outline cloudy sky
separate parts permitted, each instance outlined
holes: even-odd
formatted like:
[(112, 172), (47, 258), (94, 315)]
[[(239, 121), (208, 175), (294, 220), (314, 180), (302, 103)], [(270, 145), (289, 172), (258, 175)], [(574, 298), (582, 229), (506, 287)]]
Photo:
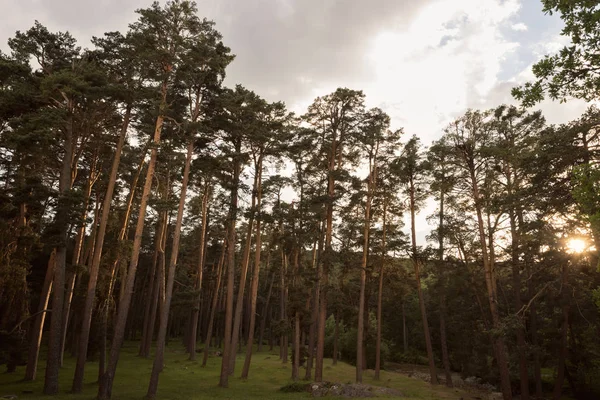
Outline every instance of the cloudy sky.
[[(369, 106), (379, 106), (390, 114), (394, 128), (403, 127), (408, 134), (417, 134), (425, 144), (438, 137), (446, 124), (469, 108), (490, 108), (503, 103), (514, 103), (509, 93), (512, 87), (531, 78), (531, 65), (545, 54), (557, 51), (566, 41), (559, 35), (562, 24), (557, 16), (543, 15), (540, 0), (200, 0), (197, 5), (201, 14), (212, 20), (237, 58), (228, 69), (227, 85), (241, 83), (269, 100), (284, 100), (290, 109), (301, 113), (316, 96), (327, 94), (340, 86), (364, 90)], [(136, 19), (134, 9), (149, 6), (151, 0), (0, 0), (4, 15), (0, 30), (1, 49), (6, 50), (6, 40), (17, 30), (27, 30), (36, 19), (52, 30), (70, 31), (85, 46), (89, 46), (89, 37), (111, 30), (125, 30), (128, 23)], [(560, 104), (547, 101), (540, 106), (551, 124), (565, 122), (580, 115), (587, 105), (577, 101)]]

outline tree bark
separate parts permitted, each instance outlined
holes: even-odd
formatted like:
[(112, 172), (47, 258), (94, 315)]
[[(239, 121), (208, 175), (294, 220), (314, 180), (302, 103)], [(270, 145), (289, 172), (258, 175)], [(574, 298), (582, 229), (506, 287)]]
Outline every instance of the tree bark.
[[(517, 312), (522, 308), (521, 289), (521, 283), (519, 255), (520, 240), (515, 213), (512, 209), (509, 213), (509, 218), (511, 234), (511, 258), (513, 281), (513, 292), (515, 312)], [(520, 317), (519, 323), (516, 329), (517, 344), (519, 361), (521, 400), (529, 400), (529, 377), (527, 361), (527, 348), (525, 338), (524, 320)], [(509, 189), (509, 195), (513, 194)]]
[[(268, 291), (268, 294), (265, 300), (265, 303), (262, 310), (261, 322), (259, 330), (259, 336), (257, 348), (257, 352), (260, 352), (262, 349), (262, 341), (263, 341), (267, 318), (269, 315), (271, 303), (272, 291), (275, 279), (275, 275), (273, 272), (271, 275), (271, 279)], [(270, 263), (270, 249), (268, 249), (266, 262), (265, 263), (265, 269), (268, 270)]]
[(402, 312), (403, 332), (403, 349), (404, 353), (408, 353), (408, 334), (406, 321), (405, 306), (403, 301), (402, 306)]
[[(255, 169), (252, 195), (250, 213), (248, 220), (248, 226), (244, 248), (239, 282), (234, 317), (231, 344), (231, 350), (229, 363), (229, 375), (233, 375), (235, 368), (235, 364), (237, 353), (236, 349), (239, 341), (242, 316), (242, 312), (244, 304), (244, 294), (249, 264), (250, 256), (251, 242), (254, 219), (256, 212), (256, 206), (259, 181), (259, 175)], [(262, 165), (262, 160), (257, 162)]]
[(569, 300), (567, 284), (568, 286), (568, 263), (564, 261), (562, 268), (561, 288), (562, 296), (562, 315), (563, 319), (562, 323), (559, 350), (558, 368), (557, 375), (554, 386), (553, 395), (553, 400), (559, 400), (562, 395), (562, 391), (566, 370), (567, 346), (569, 319)]
[[(473, 197), (476, 211), (478, 226), (479, 237), (482, 253), (488, 297), (492, 318), (492, 322), (494, 329), (501, 329), (501, 323), (497, 303), (496, 281), (495, 273), (490, 262), (486, 241), (479, 189), (474, 169), (470, 170)], [(495, 353), (500, 375), (501, 385), (504, 400), (512, 400), (512, 393), (505, 344), (502, 336), (498, 336), (493, 339)]]
[(195, 288), (198, 292), (195, 306), (192, 312), (190, 335), (188, 348), (190, 355), (189, 360), (196, 360), (196, 344), (197, 340), (200, 311), (202, 295), (202, 283), (205, 258), (206, 237), (208, 218), (208, 206), (211, 190), (210, 181), (206, 180), (202, 197), (202, 216), (200, 238), (198, 264), (196, 274)]
[[(143, 232), (144, 228), (147, 205), (152, 186), (162, 128), (164, 118), (162, 111), (157, 118), (153, 138), (153, 146), (151, 150), (151, 155), (146, 174), (146, 177), (142, 194), (132, 249), (132, 254), (129, 267), (124, 298), (119, 303), (118, 311), (107, 369), (103, 375), (99, 386), (98, 399), (103, 400), (111, 399), (112, 391), (112, 387), (121, 347), (124, 339), (125, 329), (135, 281), (135, 276), (138, 264)], [(162, 85), (161, 111), (164, 110), (166, 104), (167, 82), (165, 81)]]
[(366, 275), (366, 270), (368, 258), (371, 217), (370, 213), (371, 209), (372, 197), (376, 182), (375, 178), (377, 171), (376, 159), (377, 151), (374, 156), (369, 157), (369, 173), (367, 194), (364, 219), (363, 242), (363, 250), (360, 273), (360, 287), (358, 317), (357, 340), (356, 380), (357, 383), (362, 383), (362, 377), (363, 367), (367, 367), (363, 363), (364, 337), (365, 297)]
[(332, 364), (337, 365), (339, 349), (339, 328), (341, 316), (339, 315), (339, 311), (338, 311), (335, 316), (334, 336)]
[(96, 288), (103, 246), (110, 210), (115, 185), (122, 151), (126, 136), (130, 118), (131, 106), (128, 106), (124, 116), (120, 133), (111, 168), (109, 180), (103, 202), (100, 223), (97, 231), (92, 260), (89, 270), (89, 279), (83, 313), (78, 354), (72, 388), (72, 392), (77, 393), (82, 392), (85, 365), (92, 315), (96, 293)]
[(208, 325), (206, 332), (206, 339), (205, 339), (203, 356), (202, 367), (206, 366), (208, 355), (209, 349), (211, 342), (213, 330), (215, 315), (218, 308), (219, 293), (221, 285), (223, 272), (222, 272), (226, 253), (227, 243), (225, 240), (223, 243), (223, 247), (220, 258), (218, 263), (216, 275), (216, 282), (212, 300)]
[(167, 326), (174, 283), (176, 266), (179, 250), (179, 246), (187, 188), (192, 155), (194, 146), (192, 140), (190, 140), (187, 147), (187, 153), (183, 175), (180, 197), (173, 238), (172, 247), (168, 269), (168, 276), (166, 286), (165, 302), (161, 310), (161, 315), (157, 343), (156, 353), (146, 398), (155, 400), (158, 387), (158, 383), (159, 373), (163, 370), (163, 365), (165, 346), (165, 341), (167, 334)]
[(54, 274), (55, 264), (56, 250), (52, 250), (48, 263), (44, 282), (40, 296), (38, 310), (31, 329), (30, 346), (29, 345), (28, 361), (25, 374), (25, 381), (32, 381), (36, 379), (37, 371), (37, 367), (43, 331), (44, 321), (45, 323), (46, 312), (44, 312), (47, 308), (52, 288), (52, 282)]
[(238, 207), (238, 196), (239, 182), (241, 170), (241, 161), (238, 156), (241, 152), (241, 141), (239, 138), (235, 144), (235, 150), (231, 192), (231, 199), (228, 219), (229, 223), (228, 230), (227, 273), (227, 284), (225, 314), (225, 326), (223, 336), (224, 341), (222, 361), (219, 386), (224, 388), (228, 387), (229, 368), (230, 354), (236, 350), (231, 345), (233, 318), (233, 303), (235, 270), (235, 255), (236, 233), (236, 227)]
[(438, 384), (437, 373), (435, 365), (429, 328), (424, 298), (421, 287), (420, 272), (420, 262), (418, 258), (416, 240), (415, 213), (416, 209), (415, 198), (415, 188), (413, 180), (411, 176), (409, 183), (411, 223), (412, 260), (414, 269), (420, 308), (424, 333), (429, 365), (431, 380), (431, 384)]
[(319, 223), (320, 231), (319, 238), (317, 241), (317, 246), (314, 246), (313, 255), (313, 269), (315, 272), (315, 279), (313, 291), (312, 308), (311, 322), (309, 330), (309, 337), (308, 346), (309, 348), (306, 367), (305, 380), (311, 380), (311, 373), (314, 359), (315, 343), (317, 332), (317, 328), (319, 317), (319, 303), (320, 289), (319, 282), (321, 273), (320, 268), (324, 237), (321, 223)]
[[(383, 199), (382, 234), (382, 247), (381, 262), (379, 270), (378, 292), (377, 309), (377, 322), (376, 345), (376, 357), (374, 377), (375, 381), (380, 379), (381, 359), (382, 320), (382, 309), (383, 289), (384, 271), (387, 253), (387, 208), (388, 202), (386, 198)], [(387, 196), (385, 192), (383, 196)]]
[(256, 317), (256, 311), (258, 290), (260, 274), (261, 255), (262, 245), (261, 217), (262, 195), (262, 158), (260, 164), (255, 170), (255, 176), (258, 176), (258, 183), (256, 189), (256, 212), (255, 249), (255, 253), (254, 268), (250, 291), (250, 310), (249, 315), (250, 319), (249, 323), (246, 353), (241, 376), (242, 379), (247, 379), (249, 371), (252, 354)]
[(54, 269), (51, 324), (49, 338), (44, 387), (44, 394), (53, 395), (59, 392), (59, 377), (62, 328), (62, 313), (64, 305), (64, 295), (66, 264), (69, 218), (69, 207), (68, 202), (65, 198), (71, 187), (72, 158), (74, 150), (73, 118), (72, 103), (71, 99), (68, 106), (69, 115), (65, 133), (64, 153), (59, 182), (59, 197), (55, 220), (58, 233), (58, 244), (56, 248), (56, 264)]

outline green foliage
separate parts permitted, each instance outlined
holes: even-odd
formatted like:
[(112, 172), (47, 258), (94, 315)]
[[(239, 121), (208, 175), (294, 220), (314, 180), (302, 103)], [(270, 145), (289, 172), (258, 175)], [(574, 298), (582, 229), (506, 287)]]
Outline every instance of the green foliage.
[(559, 13), (565, 24), (561, 34), (571, 39), (571, 43), (563, 48), (556, 55), (547, 55), (533, 66), (533, 72), (536, 78), (535, 82), (529, 82), (522, 86), (512, 89), (512, 95), (526, 106), (531, 106), (543, 100), (546, 94), (553, 100), (566, 101), (568, 97), (580, 98), (588, 101), (597, 100), (600, 87), (600, 65), (598, 61), (598, 45), (600, 41), (600, 12), (595, 1), (565, 0), (542, 0), (544, 11), (550, 14)]
[(309, 388), (310, 383), (296, 382), (291, 382), (278, 389), (282, 392), (287, 393), (296, 393), (307, 392)]

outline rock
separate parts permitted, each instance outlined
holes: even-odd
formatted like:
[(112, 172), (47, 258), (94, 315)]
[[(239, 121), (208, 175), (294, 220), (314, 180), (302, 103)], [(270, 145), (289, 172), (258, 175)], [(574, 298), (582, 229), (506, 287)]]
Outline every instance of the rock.
[(0, 398), (0, 399), (5, 400), (14, 400), (18, 399), (18, 396), (16, 395), (5, 395), (1, 397)]

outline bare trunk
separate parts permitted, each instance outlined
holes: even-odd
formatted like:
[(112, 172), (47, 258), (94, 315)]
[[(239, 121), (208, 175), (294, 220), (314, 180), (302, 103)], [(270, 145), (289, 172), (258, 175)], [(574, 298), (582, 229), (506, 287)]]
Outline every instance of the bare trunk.
[[(226, 296), (225, 319), (225, 326), (223, 336), (224, 343), (219, 386), (224, 388), (228, 387), (229, 367), (230, 354), (236, 350), (231, 345), (233, 318), (233, 298), (234, 294), (235, 262), (236, 228), (238, 205), (238, 193), (241, 165), (241, 161), (236, 155), (233, 162), (234, 166), (232, 181), (230, 210), (228, 218), (229, 222), (228, 231), (227, 272), (227, 285)], [(236, 154), (241, 154), (241, 144), (239, 139), (235, 146)]]
[(29, 345), (28, 361), (25, 374), (25, 381), (32, 381), (36, 379), (38, 361), (46, 312), (52, 288), (52, 282), (54, 274), (56, 250), (52, 250), (47, 266), (47, 269), (44, 282), (40, 296), (38, 310), (31, 329), (30, 346)]
[(440, 295), (440, 335), (442, 358), (446, 380), (446, 387), (453, 387), (453, 384), (449, 358), (446, 331), (446, 313), (447, 309), (446, 304), (446, 288), (448, 280), (446, 277), (446, 272), (443, 265), (444, 261), (444, 254), (445, 250), (444, 245), (444, 217), (445, 193), (445, 188), (442, 186), (440, 190), (439, 217), (438, 237), (439, 243), (438, 255), (440, 266), (440, 278), (441, 282)]
[(405, 306), (403, 302), (402, 305), (402, 313), (403, 333), (403, 349), (404, 353), (408, 353), (408, 333), (407, 328), (405, 310)]
[(412, 178), (410, 181), (410, 202), (411, 224), (412, 257), (413, 266), (414, 268), (418, 295), (424, 333), (429, 365), (431, 380), (431, 384), (438, 384), (437, 373), (435, 365), (429, 328), (424, 298), (422, 291), (420, 277), (420, 262), (418, 258), (416, 240), (415, 215), (415, 188)]
[(323, 246), (323, 229), (321, 229), (318, 241), (318, 246), (314, 247), (313, 252), (313, 268), (315, 272), (315, 279), (313, 291), (312, 308), (311, 322), (309, 330), (309, 341), (308, 346), (309, 350), (308, 353), (305, 377), (306, 381), (311, 379), (311, 372), (314, 359), (315, 347), (315, 343), (317, 332), (317, 328), (319, 317), (319, 304), (320, 288), (319, 284), (321, 259)]
[(294, 346), (293, 344), (294, 358), (292, 368), (292, 380), (297, 381), (299, 377), (299, 372), (300, 350), (300, 316), (298, 311), (296, 311), (294, 319)]
[[(262, 310), (261, 322), (259, 330), (259, 336), (257, 348), (257, 352), (260, 352), (262, 349), (262, 341), (263, 341), (267, 318), (269, 315), (270, 309), (271, 303), (270, 305), (272, 295), (272, 291), (275, 279), (275, 275), (273, 272), (271, 276), (271, 281), (269, 287), (268, 294), (266, 298), (264, 306)], [(269, 270), (268, 269), (270, 264), (270, 249), (267, 254), (267, 258), (265, 264), (265, 269)]]
[(198, 263), (196, 275), (197, 274), (195, 285), (196, 290), (199, 292), (197, 298), (195, 306), (192, 312), (189, 343), (188, 347), (190, 355), (190, 360), (196, 360), (196, 345), (198, 333), (198, 328), (200, 317), (200, 313), (202, 294), (202, 288), (203, 272), (205, 259), (206, 237), (208, 218), (208, 206), (211, 189), (209, 180), (205, 184), (202, 200), (202, 217), (200, 238)]
[(440, 299), (440, 337), (441, 343), (442, 361), (443, 363), (446, 381), (446, 386), (453, 387), (453, 384), (451, 371), (448, 350), (446, 332), (446, 324), (445, 320), (446, 310), (446, 300), (445, 295), (442, 295)]
[[(336, 139), (336, 131), (332, 141), (328, 162), (328, 174), (326, 215), (325, 244), (320, 277), (319, 278), (320, 293), (319, 298), (320, 302), (319, 307), (319, 317), (317, 327), (317, 350), (315, 360), (315, 382), (322, 382), (323, 378), (323, 364), (325, 337), (325, 325), (327, 317), (327, 298), (328, 276), (333, 254), (332, 242), (333, 234), (333, 214), (335, 191), (335, 181), (334, 174), (336, 170), (336, 160), (338, 153), (338, 143)], [(341, 163), (342, 152), (339, 148), (339, 158), (338, 167)]]
[(239, 341), (242, 316), (242, 312), (244, 304), (244, 294), (249, 264), (252, 234), (254, 218), (256, 211), (256, 204), (259, 181), (259, 174), (255, 171), (250, 212), (246, 237), (243, 254), (240, 277), (236, 302), (233, 325), (231, 344), (231, 350), (229, 363), (229, 375), (233, 375), (235, 368), (235, 363), (237, 354), (236, 350)]
[[(484, 224), (480, 201), (480, 197), (478, 185), (475, 175), (475, 171), (471, 170), (471, 179), (473, 194), (477, 217), (479, 236), (485, 273), (487, 292), (488, 290), (488, 298), (492, 319), (494, 329), (501, 329), (501, 323), (497, 306), (496, 278), (488, 254)], [(505, 344), (502, 336), (498, 336), (493, 339), (497, 362), (500, 375), (501, 385), (504, 400), (512, 400), (512, 395)]]
[[(381, 262), (379, 270), (378, 295), (377, 306), (377, 322), (376, 345), (376, 357), (374, 377), (375, 381), (380, 379), (381, 359), (381, 348), (382, 326), (382, 309), (383, 287), (384, 271), (387, 253), (387, 210), (388, 200), (384, 198), (383, 210), (382, 233), (382, 247)], [(385, 192), (383, 196), (386, 196)]]
[[(529, 312), (530, 327), (534, 361), (533, 370), (536, 392), (536, 397), (540, 398), (543, 396), (541, 372), (541, 366), (539, 346), (537, 313), (536, 300), (532, 300)], [(530, 299), (533, 299), (534, 293), (533, 283), (531, 278), (531, 272), (530, 263), (527, 261), (528, 289), (528, 294)]]
[(152, 331), (156, 314), (156, 307), (158, 295), (158, 290), (157, 286), (158, 282), (158, 262), (159, 252), (162, 245), (166, 222), (163, 212), (159, 213), (159, 219), (154, 240), (155, 247), (152, 264), (150, 270), (150, 274), (149, 281), (147, 285), (147, 299), (145, 308), (143, 321), (142, 336), (138, 355), (141, 357), (149, 357), (150, 345), (152, 339)]
[(374, 179), (375, 169), (370, 163), (370, 170), (364, 220), (363, 243), (363, 250), (360, 274), (360, 290), (358, 316), (357, 341), (356, 377), (356, 383), (362, 383), (363, 362), (364, 338), (365, 297), (366, 275), (366, 270), (368, 258), (368, 253), (371, 217), (370, 212), (373, 192), (375, 183)]
[[(262, 189), (262, 161), (255, 170), (255, 176), (258, 176), (256, 188), (256, 210), (257, 216), (256, 220), (255, 243), (255, 255), (253, 276), (251, 284), (250, 301), (249, 322), (246, 354), (241, 376), (242, 379), (247, 379), (252, 355), (256, 317), (256, 311), (260, 272), (262, 241), (261, 221)], [(261, 335), (260, 340), (263, 340)]]
[[(85, 236), (85, 231), (86, 225), (85, 221), (88, 210), (89, 202), (93, 186), (99, 176), (96, 170), (98, 158), (96, 154), (87, 180), (85, 198), (83, 204), (83, 210), (80, 216), (80, 225), (77, 230), (72, 258), (72, 268), (75, 268), (82, 263), (82, 254), (83, 240)], [(64, 357), (64, 351), (71, 308), (71, 304), (77, 276), (76, 271), (70, 271), (67, 276), (66, 292), (65, 297), (63, 313), (63, 325), (62, 330), (60, 364), (62, 368)], [(95, 218), (93, 222), (95, 229), (98, 222)], [(98, 195), (95, 203), (98, 205)]]
[[(284, 254), (283, 249), (281, 249), (281, 257), (280, 280), (280, 305), (279, 309), (280, 313), (280, 323), (285, 324), (284, 327), (287, 328), (286, 300), (286, 282), (285, 278), (286, 274), (286, 258)], [(287, 363), (287, 344), (286, 340), (287, 336), (287, 332), (280, 336), (280, 358), (283, 363)], [(283, 230), (281, 233), (283, 234)]]
[(222, 273), (226, 252), (227, 243), (224, 240), (222, 252), (218, 263), (216, 275), (216, 282), (213, 294), (208, 325), (206, 332), (206, 340), (205, 338), (203, 357), (202, 366), (206, 366), (208, 355), (209, 349), (211, 342), (213, 330), (215, 315), (218, 308), (219, 292), (221, 286), (222, 278)]
[(100, 223), (97, 231), (92, 260), (89, 270), (89, 278), (85, 304), (83, 312), (82, 323), (77, 360), (72, 388), (72, 392), (77, 393), (82, 392), (85, 365), (92, 315), (96, 293), (96, 288), (104, 239), (109, 216), (113, 193), (116, 181), (120, 159), (125, 140), (129, 122), (131, 107), (128, 107), (125, 113), (111, 169), (110, 176), (103, 203)]
[[(123, 342), (129, 309), (133, 292), (141, 245), (146, 213), (147, 205), (152, 186), (163, 122), (163, 116), (161, 112), (156, 121), (150, 160), (147, 170), (146, 177), (142, 194), (132, 249), (132, 252), (126, 284), (125, 294), (123, 298), (119, 303), (117, 317), (107, 369), (103, 375), (99, 386), (98, 399), (103, 400), (111, 399), (112, 391), (112, 387), (121, 347)], [(162, 92), (161, 110), (163, 110), (166, 102), (167, 83), (163, 81)]]
[(44, 387), (43, 392), (50, 395), (57, 394), (59, 390), (59, 377), (62, 328), (62, 313), (64, 305), (64, 292), (65, 280), (69, 217), (69, 206), (66, 197), (71, 187), (72, 158), (74, 151), (73, 116), (71, 110), (69, 120), (67, 124), (63, 159), (59, 182), (59, 197), (55, 220), (58, 236), (58, 244), (56, 248), (56, 264), (54, 269), (51, 324), (49, 338)]
[(334, 338), (333, 345), (333, 356), (332, 363), (333, 365), (337, 365), (339, 350), (339, 329), (340, 321), (341, 317), (339, 311), (338, 311), (335, 316)]
[[(517, 226), (516, 216), (512, 210), (509, 213), (509, 218), (511, 234), (511, 259), (513, 279), (513, 292), (515, 312), (517, 312), (522, 308), (521, 289), (521, 283), (519, 255), (520, 238)], [(529, 377), (527, 361), (527, 349), (525, 337), (524, 319), (520, 319), (518, 326), (516, 328), (517, 344), (519, 361), (521, 400), (529, 400)], [(509, 195), (512, 193), (509, 190)]]
[(562, 293), (562, 315), (563, 319), (562, 323), (559, 350), (558, 369), (556, 378), (554, 383), (553, 398), (555, 400), (559, 400), (562, 395), (562, 391), (566, 370), (567, 346), (569, 319), (569, 300), (567, 284), (568, 284), (568, 263), (564, 262), (562, 269), (561, 289)]
[(156, 398), (159, 374), (163, 368), (165, 341), (167, 334), (168, 319), (175, 277), (175, 272), (179, 250), (179, 246), (186, 196), (191, 160), (194, 146), (191, 139), (187, 147), (187, 153), (183, 175), (178, 209), (173, 237), (172, 248), (168, 268), (168, 276), (166, 286), (165, 302), (161, 310), (161, 315), (157, 343), (156, 353), (146, 398), (151, 399)]

